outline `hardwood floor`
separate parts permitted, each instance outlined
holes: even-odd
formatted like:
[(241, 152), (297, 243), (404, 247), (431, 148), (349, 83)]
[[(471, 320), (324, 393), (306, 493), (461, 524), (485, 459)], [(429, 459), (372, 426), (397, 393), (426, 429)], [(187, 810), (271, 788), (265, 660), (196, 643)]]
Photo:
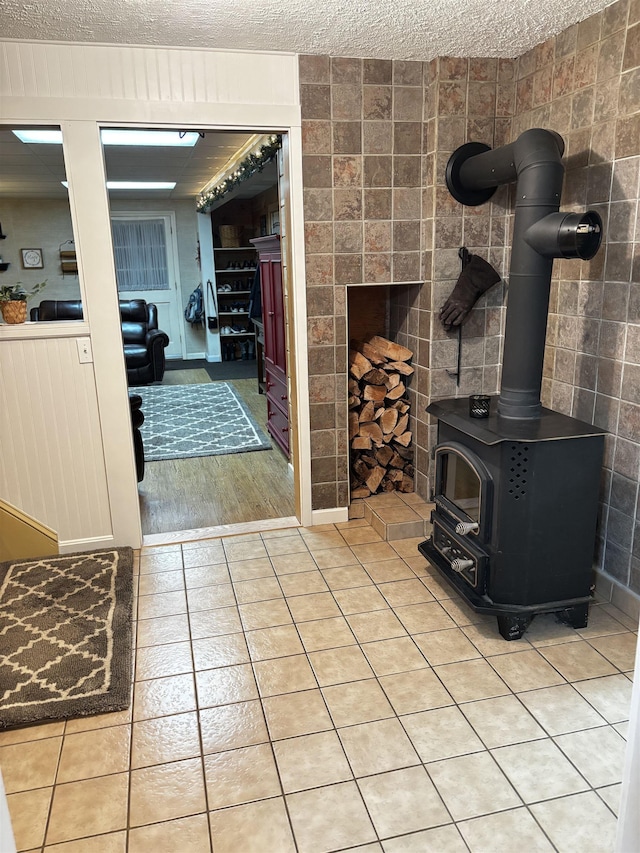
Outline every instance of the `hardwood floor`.
[[(275, 447), (270, 450), (226, 455), (162, 461), (146, 463), (144, 480), (138, 485), (143, 535), (154, 534), (289, 516), (295, 515), (293, 475), (285, 456)], [(256, 420), (266, 432), (266, 398), (258, 393), (257, 378), (230, 381), (242, 397)], [(207, 383), (211, 381), (205, 369), (166, 371), (163, 384), (180, 384)]]

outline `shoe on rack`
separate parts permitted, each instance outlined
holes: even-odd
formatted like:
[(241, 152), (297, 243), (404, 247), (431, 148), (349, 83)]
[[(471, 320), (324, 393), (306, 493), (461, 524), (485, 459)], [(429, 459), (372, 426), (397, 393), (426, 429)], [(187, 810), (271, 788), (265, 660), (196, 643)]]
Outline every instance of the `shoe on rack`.
[(246, 343), (248, 343), (247, 356), (248, 359), (254, 359), (255, 357), (255, 342), (254, 340), (250, 340)]

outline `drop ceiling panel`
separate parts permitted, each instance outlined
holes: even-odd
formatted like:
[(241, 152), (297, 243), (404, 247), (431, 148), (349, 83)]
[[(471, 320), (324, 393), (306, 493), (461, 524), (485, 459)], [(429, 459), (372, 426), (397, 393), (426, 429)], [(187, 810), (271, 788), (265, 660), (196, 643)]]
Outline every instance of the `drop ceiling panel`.
[[(139, 198), (194, 198), (214, 176), (220, 173), (250, 139), (252, 134), (244, 132), (207, 131), (192, 148), (105, 146), (104, 150), (107, 179), (120, 181), (131, 180), (177, 181), (174, 191), (117, 191), (118, 197)], [(0, 197), (40, 194), (44, 197), (65, 197), (67, 193), (61, 182), (66, 179), (62, 146), (26, 144), (19, 141), (11, 131), (3, 130), (0, 134)], [(268, 177), (260, 174), (243, 189), (242, 197), (248, 197), (276, 183), (275, 169)]]

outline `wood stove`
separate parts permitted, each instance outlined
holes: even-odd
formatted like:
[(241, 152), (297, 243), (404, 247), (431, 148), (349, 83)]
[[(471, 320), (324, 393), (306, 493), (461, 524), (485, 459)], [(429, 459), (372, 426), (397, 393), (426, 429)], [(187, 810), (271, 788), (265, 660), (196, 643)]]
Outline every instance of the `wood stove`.
[(487, 418), (472, 417), (466, 398), (433, 402), (426, 410), (438, 418), (438, 435), (435, 450), (435, 505), (432, 536), (417, 547), (442, 573), (476, 611), (497, 614), (499, 631), (506, 640), (520, 638), (536, 613), (553, 612), (573, 627), (585, 627), (588, 617), (604, 436), (604, 430), (541, 407), (540, 392), (553, 257), (593, 258), (600, 245), (602, 228), (597, 212), (563, 214), (558, 211), (564, 171), (561, 159), (565, 144), (556, 133), (536, 128), (523, 133), (515, 142), (494, 151), (479, 143), (464, 144), (450, 157), (446, 178), (450, 193), (464, 205), (478, 205), (487, 202), (499, 184), (517, 180), (513, 245), (511, 263), (500, 398), (492, 400)]
[(505, 639), (519, 639), (536, 613), (556, 612), (560, 619), (575, 627), (585, 627), (588, 615), (604, 434), (601, 429), (546, 409), (534, 421), (509, 421), (494, 414), (483, 420), (469, 418), (467, 399), (456, 399), (434, 403), (426, 410), (438, 418), (438, 442), (435, 448), (435, 505), (432, 537), (419, 545), (419, 551), (437, 567), (477, 612), (497, 614), (499, 630)]

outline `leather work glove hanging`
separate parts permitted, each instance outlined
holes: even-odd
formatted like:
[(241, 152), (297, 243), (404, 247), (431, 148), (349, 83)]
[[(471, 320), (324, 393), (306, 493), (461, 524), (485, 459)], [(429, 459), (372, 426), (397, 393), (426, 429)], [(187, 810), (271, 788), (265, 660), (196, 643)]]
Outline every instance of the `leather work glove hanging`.
[(444, 327), (448, 331), (463, 324), (475, 303), (484, 292), (499, 281), (501, 277), (489, 263), (479, 256), (466, 253), (466, 261), (463, 265), (462, 271), (452, 292), (440, 310), (440, 319)]

